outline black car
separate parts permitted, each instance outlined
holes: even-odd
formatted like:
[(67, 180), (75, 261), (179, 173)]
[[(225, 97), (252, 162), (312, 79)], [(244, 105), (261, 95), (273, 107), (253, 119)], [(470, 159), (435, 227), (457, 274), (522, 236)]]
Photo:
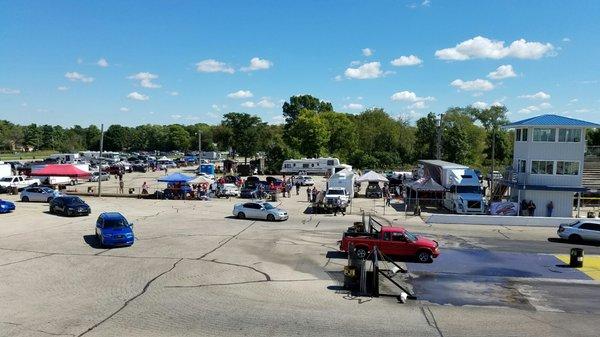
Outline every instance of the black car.
[(366, 190), (365, 194), (366, 198), (382, 198), (383, 196), (383, 192), (381, 188), (377, 182), (370, 182), (366, 189)]
[(133, 172), (142, 172), (144, 173), (148, 171), (148, 165), (140, 162), (139, 162), (132, 165), (131, 168)]
[(61, 196), (53, 199), (50, 203), (49, 208), (49, 212), (52, 214), (60, 214), (69, 216), (84, 215), (88, 216), (91, 212), (90, 206), (77, 196)]

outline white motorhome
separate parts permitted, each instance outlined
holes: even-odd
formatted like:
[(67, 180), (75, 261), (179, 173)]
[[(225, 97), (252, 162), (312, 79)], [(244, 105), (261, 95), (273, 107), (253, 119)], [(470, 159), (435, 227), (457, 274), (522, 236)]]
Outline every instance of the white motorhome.
[(335, 167), (340, 165), (340, 162), (338, 158), (327, 157), (323, 158), (311, 158), (293, 159), (285, 160), (282, 165), (281, 173), (288, 174), (298, 174), (302, 173), (309, 174), (325, 174), (332, 171), (331, 170)]
[(419, 177), (429, 177), (443, 186), (446, 190), (443, 203), (445, 208), (454, 212), (461, 214), (482, 214), (485, 212), (486, 202), (480, 182), (475, 171), (467, 166), (439, 160), (420, 160), (418, 164)]
[(60, 163), (70, 164), (77, 163), (80, 161), (80, 154), (78, 153), (60, 153), (58, 154), (53, 154), (48, 157), (48, 159), (54, 160)]

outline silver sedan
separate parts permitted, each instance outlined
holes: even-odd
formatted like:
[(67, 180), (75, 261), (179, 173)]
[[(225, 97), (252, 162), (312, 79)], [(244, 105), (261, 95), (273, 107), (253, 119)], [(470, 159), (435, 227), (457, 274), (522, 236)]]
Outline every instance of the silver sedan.
[(288, 219), (288, 213), (284, 210), (278, 208), (267, 202), (257, 202), (239, 203), (235, 205), (232, 212), (235, 217), (242, 219), (247, 218), (258, 219), (262, 219), (270, 221), (276, 221), (278, 220), (283, 221)]

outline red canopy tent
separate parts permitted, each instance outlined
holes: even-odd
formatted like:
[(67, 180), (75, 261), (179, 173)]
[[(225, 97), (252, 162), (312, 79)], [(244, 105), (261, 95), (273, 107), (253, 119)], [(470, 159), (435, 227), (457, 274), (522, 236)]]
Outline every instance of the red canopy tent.
[(49, 164), (42, 168), (34, 171), (30, 173), (30, 176), (56, 176), (79, 177), (86, 177), (91, 175), (90, 173), (80, 169), (73, 165), (69, 164)]

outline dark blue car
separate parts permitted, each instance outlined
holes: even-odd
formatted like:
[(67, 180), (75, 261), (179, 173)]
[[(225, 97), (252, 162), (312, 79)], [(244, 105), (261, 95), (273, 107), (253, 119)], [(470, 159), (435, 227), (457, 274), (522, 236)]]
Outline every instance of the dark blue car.
[(12, 202), (0, 199), (0, 213), (8, 213), (14, 210), (15, 210), (15, 204)]
[(96, 225), (95, 233), (102, 247), (103, 246), (131, 246), (134, 242), (133, 223), (129, 223), (123, 215), (117, 212), (106, 212), (100, 214), (97, 220)]

